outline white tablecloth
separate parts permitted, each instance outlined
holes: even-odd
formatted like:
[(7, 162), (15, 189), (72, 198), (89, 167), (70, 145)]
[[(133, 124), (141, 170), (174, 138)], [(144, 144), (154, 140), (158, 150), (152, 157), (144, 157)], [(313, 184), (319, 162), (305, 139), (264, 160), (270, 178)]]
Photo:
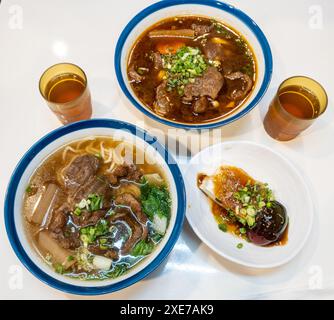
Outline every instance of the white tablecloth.
[[(304, 174), (311, 188), (315, 207), (315, 221), (312, 234), (304, 249), (295, 259), (286, 265), (272, 270), (262, 271), (241, 267), (218, 256), (199, 240), (186, 222), (182, 234), (168, 259), (149, 277), (127, 289), (96, 299), (145, 299), (168, 298), (172, 299), (283, 298), (334, 298), (333, 216), (334, 146), (334, 113), (332, 95), (334, 87), (333, 67), (334, 47), (334, 2), (329, 0), (267, 1), (263, 0), (249, 1), (229, 1), (246, 12), (259, 24), (270, 42), (274, 60), (273, 78), (269, 90), (256, 108), (242, 119), (226, 127), (214, 130), (216, 139), (206, 140), (202, 147), (215, 141), (219, 135), (222, 141), (235, 140), (251, 140), (270, 146), (290, 159)], [(139, 124), (147, 129), (158, 128), (166, 132), (167, 128), (145, 117), (126, 100), (117, 83), (113, 65), (113, 56), (118, 34), (133, 15), (153, 1), (147, 0), (107, 0), (91, 1), (75, 0), (43, 1), (3, 0), (0, 6), (0, 155), (0, 204), (2, 208), (6, 188), (10, 175), (21, 156), (40, 137), (60, 125), (39, 94), (38, 81), (43, 69), (57, 62), (66, 61), (76, 63), (86, 71), (93, 99), (94, 117), (116, 118)], [(329, 109), (315, 124), (300, 137), (288, 143), (275, 142), (265, 132), (262, 125), (263, 115), (280, 82), (287, 77), (299, 74), (314, 77), (324, 85), (329, 95)], [(57, 291), (40, 282), (23, 267), (10, 247), (4, 227), (3, 214), (0, 218), (0, 298), (66, 299), (81, 298)], [(179, 157), (183, 170), (187, 164), (182, 153)], [(189, 136), (198, 135), (198, 132), (190, 132)]]

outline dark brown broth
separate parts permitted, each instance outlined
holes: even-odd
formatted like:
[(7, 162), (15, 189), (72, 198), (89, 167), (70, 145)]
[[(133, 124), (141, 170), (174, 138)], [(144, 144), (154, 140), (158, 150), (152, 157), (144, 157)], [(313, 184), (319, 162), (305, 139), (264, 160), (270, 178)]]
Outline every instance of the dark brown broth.
[[(203, 50), (203, 38), (193, 40), (189, 39), (176, 40), (170, 39), (153, 39), (148, 36), (149, 32), (153, 30), (178, 29), (189, 29), (193, 23), (204, 25), (212, 25), (212, 19), (204, 17), (190, 16), (184, 17), (176, 17), (163, 20), (149, 28), (139, 37), (132, 50), (129, 59), (128, 66), (133, 65), (137, 68), (142, 67), (147, 68), (151, 71), (145, 77), (145, 81), (141, 83), (132, 82), (131, 85), (137, 97), (148, 107), (154, 111), (153, 107), (155, 100), (155, 91), (157, 87), (161, 82), (158, 78), (158, 71), (154, 69), (154, 65), (152, 61), (149, 57), (151, 53), (157, 51), (157, 46), (162, 43), (165, 44), (182, 41), (186, 46), (197, 47)], [(252, 75), (253, 87), (256, 80), (256, 60), (251, 48), (247, 41), (234, 29), (224, 24), (219, 23), (222, 29), (222, 32), (228, 34), (228, 40), (231, 45), (228, 49), (229, 53), (222, 65), (222, 68), (234, 72), (243, 70), (248, 67)], [(198, 114), (194, 114), (188, 106), (182, 103), (180, 108), (171, 114), (166, 115), (166, 118), (176, 122), (193, 123), (203, 123), (221, 118), (233, 112), (241, 106), (250, 94), (252, 90), (241, 100), (233, 101), (226, 96), (228, 90), (226, 81), (217, 98), (220, 104), (218, 108), (208, 110), (204, 113)], [(213, 30), (206, 37), (207, 41), (215, 37), (223, 37), (222, 33)], [(231, 108), (231, 101), (235, 104)], [(249, 55), (245, 54), (247, 50)]]

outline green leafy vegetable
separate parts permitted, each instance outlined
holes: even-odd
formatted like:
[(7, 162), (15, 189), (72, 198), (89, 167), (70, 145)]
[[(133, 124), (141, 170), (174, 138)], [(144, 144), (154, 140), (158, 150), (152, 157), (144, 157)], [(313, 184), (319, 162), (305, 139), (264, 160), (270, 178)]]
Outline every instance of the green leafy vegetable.
[(108, 278), (117, 278), (124, 274), (128, 269), (127, 265), (123, 264), (118, 264), (117, 266), (116, 264), (112, 271), (107, 274)]
[(147, 242), (144, 240), (142, 240), (138, 242), (132, 250), (131, 253), (132, 256), (145, 256), (149, 254), (153, 251), (154, 248), (154, 244), (151, 242)]
[(166, 186), (157, 186), (150, 184), (145, 181), (142, 182), (144, 183), (141, 187), (141, 199), (143, 212), (144, 212), (152, 222), (154, 214), (167, 217), (168, 220), (170, 216), (171, 205), (171, 201), (169, 192)]
[(155, 232), (153, 232), (150, 234), (150, 238), (154, 243), (155, 244), (159, 243), (160, 241), (163, 237), (163, 236)]

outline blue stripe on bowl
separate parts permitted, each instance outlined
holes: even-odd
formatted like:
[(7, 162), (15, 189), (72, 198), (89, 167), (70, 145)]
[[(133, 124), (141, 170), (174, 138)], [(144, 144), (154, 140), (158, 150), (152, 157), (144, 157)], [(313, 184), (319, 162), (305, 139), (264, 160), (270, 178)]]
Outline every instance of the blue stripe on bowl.
[[(6, 193), (4, 211), (5, 224), (8, 237), (12, 247), (20, 260), (30, 272), (43, 282), (55, 288), (72, 294), (87, 295), (96, 295), (110, 293), (127, 287), (139, 281), (155, 270), (168, 255), (174, 246), (180, 234), (184, 218), (186, 206), (186, 194), (182, 175), (173, 157), (169, 153), (156, 139), (143, 130), (128, 123), (114, 120), (98, 119), (92, 120), (80, 121), (55, 130), (46, 135), (33, 145), (22, 158), (15, 169), (11, 177)], [(100, 127), (125, 130), (145, 141), (156, 149), (165, 160), (168, 160), (167, 164), (175, 182), (178, 202), (175, 225), (169, 239), (164, 247), (155, 259), (147, 266), (142, 270), (130, 277), (117, 283), (99, 287), (84, 287), (65, 283), (55, 279), (41, 270), (30, 258), (26, 253), (19, 240), (14, 220), (14, 202), (18, 186), (22, 176), (32, 159), (44, 148), (55, 140), (69, 133), (84, 129)]]
[[(115, 70), (118, 81), (121, 88), (124, 93), (133, 105), (150, 118), (154, 119), (166, 125), (169, 125), (175, 127), (189, 129), (208, 129), (223, 126), (237, 120), (245, 115), (256, 106), (266, 92), (270, 82), (272, 74), (273, 64), (271, 50), (268, 42), (263, 32), (258, 26), (250, 17), (240, 10), (232, 6), (222, 2), (213, 0), (164, 0), (153, 4), (143, 10), (131, 19), (122, 32), (117, 43), (114, 58)], [(246, 108), (238, 112), (230, 118), (213, 123), (206, 123), (193, 125), (180, 123), (176, 123), (167, 119), (161, 118), (138, 103), (127, 88), (125, 83), (126, 79), (123, 78), (121, 70), (121, 57), (125, 41), (135, 26), (142, 20), (151, 14), (161, 9), (182, 4), (198, 4), (213, 7), (227, 12), (236, 17), (250, 28), (259, 42), (263, 52), (265, 64), (264, 77), (260, 90)]]

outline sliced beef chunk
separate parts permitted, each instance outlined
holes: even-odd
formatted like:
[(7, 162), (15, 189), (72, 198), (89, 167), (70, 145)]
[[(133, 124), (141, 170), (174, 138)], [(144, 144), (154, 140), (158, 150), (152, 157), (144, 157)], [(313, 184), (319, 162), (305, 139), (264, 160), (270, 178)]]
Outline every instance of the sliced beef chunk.
[(224, 57), (224, 60), (222, 64), (222, 67), (224, 75), (225, 76), (235, 72), (240, 71), (240, 68), (247, 63), (245, 60), (245, 56), (240, 54), (236, 55), (231, 55)]
[(119, 165), (118, 164), (108, 176), (108, 178), (111, 184), (114, 185), (118, 184), (120, 179), (121, 180), (126, 180), (130, 181), (139, 182), (143, 174), (141, 170), (136, 167), (136, 166), (137, 165), (124, 163), (125, 164)]
[(84, 227), (91, 225), (95, 225), (100, 219), (104, 218), (107, 212), (108, 211), (103, 210), (93, 211), (95, 212), (90, 212), (85, 210), (79, 215), (81, 216), (73, 215), (72, 214), (72, 219), (73, 223), (77, 226)]
[(128, 193), (124, 193), (118, 196), (117, 196), (115, 200), (115, 204), (118, 205), (122, 206), (129, 207), (136, 217), (139, 222), (144, 225), (146, 229), (148, 229), (146, 225), (148, 221), (147, 217), (142, 211), (141, 205), (140, 203), (132, 194)]
[(99, 245), (95, 244), (93, 246), (93, 244), (88, 246), (88, 250), (92, 253), (96, 255), (105, 256), (113, 260), (118, 260), (119, 256), (119, 250), (116, 248), (101, 249)]
[(51, 230), (53, 232), (61, 232), (64, 227), (65, 227), (67, 223), (68, 213), (67, 209), (60, 208), (54, 211), (52, 219), (49, 225), (49, 230)]
[(173, 112), (173, 110), (179, 106), (179, 97), (175, 97), (175, 90), (171, 91), (167, 91), (167, 81), (163, 81), (156, 89), (156, 100), (154, 106), (156, 113), (162, 116), (164, 116)]
[(60, 246), (65, 249), (69, 249), (73, 250), (79, 247), (80, 247), (81, 243), (79, 237), (79, 233), (77, 232), (72, 232), (69, 230), (64, 233), (64, 232), (57, 233), (53, 232), (52, 231), (51, 236), (56, 240), (57, 240)]
[(207, 58), (208, 60), (215, 61), (215, 60), (222, 61), (224, 60), (224, 46), (223, 48), (222, 44), (217, 43), (214, 43), (211, 41), (207, 41), (203, 49), (204, 54)]
[[(137, 242), (141, 240), (146, 238), (147, 234), (143, 233), (143, 227), (133, 216), (130, 212), (122, 212), (114, 215), (110, 217), (110, 221), (111, 225), (115, 225), (118, 231), (117, 237), (122, 238), (127, 240), (122, 243), (121, 247), (119, 248), (122, 254), (128, 254)], [(132, 229), (129, 233), (128, 228)]]
[(78, 189), (69, 199), (69, 200), (73, 207), (77, 204), (83, 199), (85, 199), (91, 194), (95, 194), (103, 196), (103, 208), (107, 208), (110, 207), (110, 201), (112, 194), (112, 190), (110, 186), (109, 180), (104, 176), (92, 176), (80, 187)]
[(91, 244), (89, 245), (88, 245), (87, 249), (93, 254), (97, 255), (101, 255), (101, 256), (105, 254), (108, 250), (106, 249), (101, 249), (99, 245), (97, 244)]
[(140, 75), (135, 69), (134, 65), (131, 65), (128, 70), (128, 74), (130, 78), (130, 80), (138, 83), (142, 82), (144, 80), (144, 76)]
[(209, 103), (206, 97), (204, 95), (194, 102), (193, 106), (194, 112), (200, 114), (198, 113), (203, 113), (208, 109), (209, 105)]
[(96, 174), (100, 166), (100, 162), (98, 158), (92, 155), (85, 155), (76, 157), (64, 171), (64, 182), (65, 186), (70, 192), (74, 192), (76, 190), (90, 178)]
[(161, 53), (156, 52), (153, 52), (151, 56), (152, 60), (154, 64), (154, 68), (157, 70), (161, 70), (163, 67), (163, 63), (162, 58), (160, 54)]
[(184, 91), (184, 98), (191, 101), (194, 97), (201, 96), (208, 96), (215, 100), (224, 83), (224, 79), (221, 73), (214, 67), (208, 67), (201, 77), (197, 77), (194, 83), (190, 83), (185, 86)]
[(74, 249), (80, 246), (79, 234), (76, 230), (72, 230), (71, 228), (67, 226), (68, 218), (68, 208), (69, 207), (65, 206), (58, 209), (54, 212), (53, 217), (49, 226), (49, 230), (52, 238), (58, 241), (59, 245), (65, 249)]
[(197, 36), (201, 36), (205, 34), (210, 33), (210, 31), (215, 27), (212, 25), (200, 25), (202, 24), (193, 23), (191, 26), (191, 28), (195, 31), (195, 35)]
[(239, 71), (237, 72), (231, 73), (227, 75), (225, 75), (225, 79), (227, 80), (228, 91), (227, 93), (229, 97), (233, 100), (239, 100), (244, 98), (251, 89), (253, 84), (253, 82), (249, 76)]
[(114, 248), (110, 248), (112, 249), (108, 249), (106, 253), (104, 255), (109, 258), (113, 260), (118, 260), (119, 258), (119, 250)]

